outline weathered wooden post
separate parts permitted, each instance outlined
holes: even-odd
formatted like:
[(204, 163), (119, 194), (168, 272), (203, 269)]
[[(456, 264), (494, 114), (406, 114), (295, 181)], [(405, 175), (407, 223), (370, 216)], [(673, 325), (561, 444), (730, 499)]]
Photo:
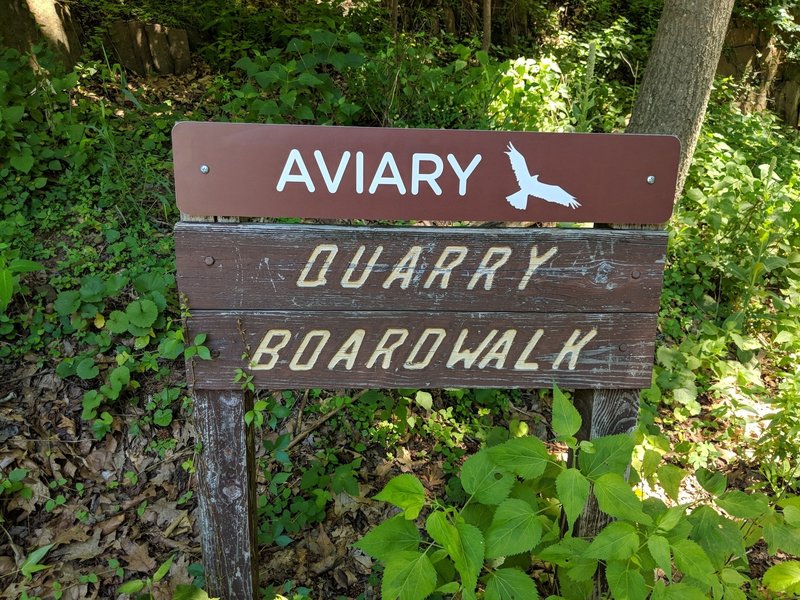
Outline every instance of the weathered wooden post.
[[(204, 449), (199, 476), (199, 512), (209, 593), (245, 600), (257, 594), (255, 500), (252, 439), (243, 422), (248, 400), (233, 379), (243, 369), (258, 389), (329, 387), (471, 387), (512, 388), (635, 389), (649, 385), (666, 244), (666, 232), (571, 229), (384, 228), (182, 221), (175, 228), (178, 286), (188, 303), (188, 336), (205, 333), (214, 360), (192, 362), (187, 375), (195, 395), (197, 427)], [(396, 220), (438, 219), (452, 221), (665, 222), (671, 213), (679, 147), (673, 137), (316, 127), (312, 126), (182, 123), (173, 130), (177, 202), (186, 215)]]

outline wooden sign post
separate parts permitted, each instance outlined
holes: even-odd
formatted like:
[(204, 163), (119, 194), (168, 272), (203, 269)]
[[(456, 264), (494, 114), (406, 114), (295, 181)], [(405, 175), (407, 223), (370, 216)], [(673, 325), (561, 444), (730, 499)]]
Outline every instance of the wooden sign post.
[[(187, 374), (196, 399), (195, 419), (204, 449), (199, 468), (198, 504), (207, 584), (211, 594), (246, 600), (257, 596), (255, 502), (252, 433), (243, 423), (249, 400), (232, 380), (239, 369), (249, 373), (258, 389), (326, 387), (470, 387), (525, 388), (558, 386), (575, 389), (631, 389), (649, 386), (667, 237), (665, 232), (586, 229), (497, 229), (410, 227), (394, 228), (303, 225), (180, 222), (175, 229), (178, 284), (189, 305), (188, 334), (206, 333), (213, 360), (190, 363)], [(177, 202), (183, 213), (195, 217), (285, 217), (388, 220), (407, 219), (656, 223), (669, 219), (680, 147), (674, 137), (341, 128), (304, 126), (181, 123), (173, 130)]]

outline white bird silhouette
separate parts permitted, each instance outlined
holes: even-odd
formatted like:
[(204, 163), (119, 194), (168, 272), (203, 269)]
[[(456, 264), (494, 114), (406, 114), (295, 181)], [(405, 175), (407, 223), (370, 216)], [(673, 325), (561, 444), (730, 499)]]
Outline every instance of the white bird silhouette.
[(550, 202), (555, 203), (575, 209), (581, 206), (574, 197), (558, 186), (539, 182), (539, 175), (531, 175), (528, 169), (525, 157), (509, 142), (507, 151), (513, 172), (520, 187), (518, 192), (506, 197), (507, 201), (515, 208), (522, 210), (527, 207), (528, 195)]

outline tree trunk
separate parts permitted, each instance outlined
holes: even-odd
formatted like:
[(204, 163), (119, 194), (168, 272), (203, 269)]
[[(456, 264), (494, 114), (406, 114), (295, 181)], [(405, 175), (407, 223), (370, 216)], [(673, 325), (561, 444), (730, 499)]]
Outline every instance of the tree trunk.
[(60, 58), (67, 68), (71, 68), (79, 58), (81, 50), (77, 31), (68, 6), (54, 0), (0, 0), (0, 41), (6, 46), (15, 48), (24, 53), (31, 51), (32, 46), (44, 38)]
[(492, 0), (483, 0), (483, 50), (487, 52), (490, 50), (491, 45), (492, 23)]
[[(676, 191), (676, 199), (681, 193), (703, 121), (734, 0), (666, 0), (643, 79), (628, 128), (627, 133), (670, 134), (677, 136), (682, 144)], [(639, 399), (638, 390), (579, 390), (575, 396), (575, 403), (586, 425), (578, 434), (587, 439), (629, 431), (636, 427)], [(593, 495), (577, 525), (577, 535), (592, 538), (609, 523), (610, 517), (600, 512)], [(600, 598), (605, 592), (605, 577), (598, 571), (593, 598)], [(632, 228), (625, 224), (618, 228)]]

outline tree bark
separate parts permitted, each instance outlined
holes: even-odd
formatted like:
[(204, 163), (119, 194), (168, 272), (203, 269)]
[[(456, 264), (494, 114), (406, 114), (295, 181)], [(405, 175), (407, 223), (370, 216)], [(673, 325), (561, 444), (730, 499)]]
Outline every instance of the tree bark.
[(80, 56), (81, 49), (77, 31), (71, 15), (69, 6), (55, 0), (0, 0), (0, 40), (4, 45), (15, 48), (23, 53), (31, 51), (32, 46), (44, 38), (61, 59), (66, 68), (72, 68)]
[[(682, 190), (704, 118), (733, 5), (734, 0), (666, 0), (643, 79), (628, 128), (627, 133), (670, 134), (677, 136), (681, 143), (681, 154), (675, 196), (677, 200)], [(582, 440), (631, 431), (636, 425), (639, 402), (639, 390), (578, 390), (575, 395), (575, 403), (583, 419), (584, 427), (579, 433)], [(612, 519), (600, 511), (592, 495), (576, 527), (577, 535), (590, 538), (596, 536)], [(594, 598), (601, 598), (607, 589), (604, 575), (599, 571), (595, 581)], [(630, 224), (618, 228), (634, 228)]]
[(487, 53), (490, 49), (491, 45), (492, 23), (492, 0), (483, 0), (483, 50)]

